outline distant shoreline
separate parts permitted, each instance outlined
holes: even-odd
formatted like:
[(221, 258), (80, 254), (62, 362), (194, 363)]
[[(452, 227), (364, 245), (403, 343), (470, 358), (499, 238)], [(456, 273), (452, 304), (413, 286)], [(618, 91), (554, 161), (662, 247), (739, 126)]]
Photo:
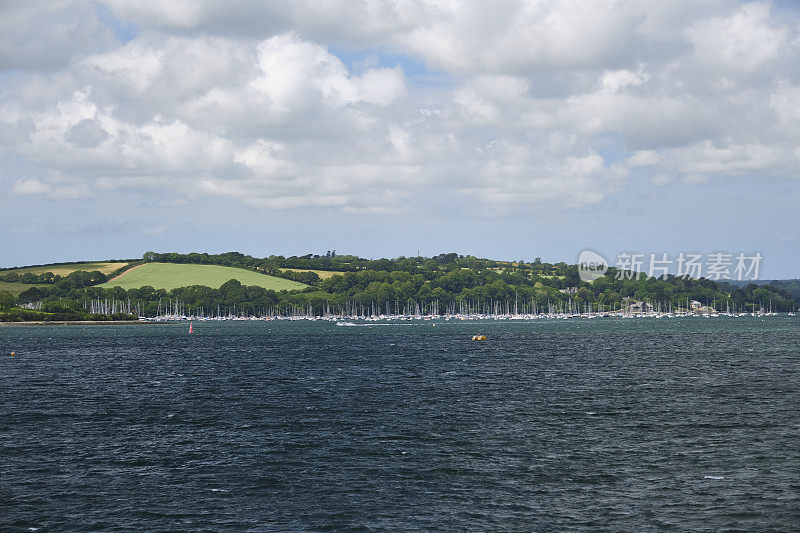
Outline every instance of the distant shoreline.
[[(11, 326), (25, 326), (68, 325), (127, 325), (150, 324), (158, 323), (156, 322), (132, 320), (133, 321), (31, 321), (9, 322), (0, 322), (0, 327)], [(169, 322), (160, 322), (163, 323), (171, 323)]]

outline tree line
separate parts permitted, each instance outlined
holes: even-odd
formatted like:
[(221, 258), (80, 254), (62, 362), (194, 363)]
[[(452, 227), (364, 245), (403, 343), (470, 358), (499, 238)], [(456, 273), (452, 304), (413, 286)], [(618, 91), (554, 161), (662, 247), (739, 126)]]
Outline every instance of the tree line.
[[(176, 299), (182, 302), (187, 313), (211, 315), (228, 313), (245, 314), (339, 313), (355, 309), (378, 313), (415, 312), (438, 313), (470, 311), (485, 312), (545, 312), (551, 309), (606, 310), (620, 309), (634, 301), (648, 302), (663, 309), (685, 307), (693, 300), (720, 310), (756, 311), (762, 308), (789, 312), (797, 307), (798, 301), (788, 290), (776, 286), (751, 284), (741, 287), (709, 280), (671, 276), (656, 279), (643, 274), (627, 279), (612, 268), (601, 278), (591, 283), (580, 281), (577, 266), (563, 263), (549, 264), (538, 260), (531, 263), (497, 261), (453, 254), (441, 254), (437, 256), (370, 260), (349, 256), (271, 256), (261, 259), (234, 252), (223, 254), (158, 254), (148, 251), (142, 261), (175, 262), (194, 262), (243, 268), (281, 275), (310, 285), (301, 291), (278, 291), (242, 285), (234, 279), (216, 289), (202, 286), (184, 287), (168, 291), (151, 287), (125, 290), (118, 287), (105, 289), (96, 286), (109, 278), (100, 272), (75, 272), (47, 286), (30, 288), (19, 295), (18, 302), (76, 302), (71, 308), (76, 310), (84, 301), (109, 299), (133, 302), (143, 316), (154, 316), (163, 310), (164, 303)], [(284, 268), (297, 268), (340, 272), (322, 281), (315, 272), (286, 272)]]

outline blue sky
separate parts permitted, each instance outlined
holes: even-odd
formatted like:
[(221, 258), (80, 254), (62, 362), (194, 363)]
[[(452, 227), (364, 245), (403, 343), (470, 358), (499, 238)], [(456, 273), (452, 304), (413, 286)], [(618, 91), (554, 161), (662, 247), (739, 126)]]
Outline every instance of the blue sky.
[(764, 256), (762, 278), (800, 277), (797, 265), (800, 139), (800, 13), (792, 2), (573, 2), (507, 1), (501, 5), (358, 2), (229, 3), (212, 0), (188, 4), (136, 1), (0, 6), (0, 232), (4, 245), (0, 266), (140, 256), (144, 251), (240, 251), (254, 255), (322, 253), (329, 249), (371, 257), (457, 252), (506, 259), (573, 261), (584, 248), (597, 249), (613, 262), (618, 253), (759, 252)]

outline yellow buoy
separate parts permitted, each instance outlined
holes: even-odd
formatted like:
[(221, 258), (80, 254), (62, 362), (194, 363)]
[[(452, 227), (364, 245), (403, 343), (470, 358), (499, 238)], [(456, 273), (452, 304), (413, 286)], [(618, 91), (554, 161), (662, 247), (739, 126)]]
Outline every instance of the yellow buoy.
[(11, 356), (15, 356), (15, 352), (11, 352), (10, 356), (11, 354)]
[(487, 337), (484, 335), (474, 335), (472, 338), (472, 340), (482, 341), (483, 340), (487, 340)]

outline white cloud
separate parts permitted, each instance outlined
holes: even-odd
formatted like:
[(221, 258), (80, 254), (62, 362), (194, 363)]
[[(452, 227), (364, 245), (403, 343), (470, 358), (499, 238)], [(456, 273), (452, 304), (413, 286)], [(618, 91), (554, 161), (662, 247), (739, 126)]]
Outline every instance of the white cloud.
[(34, 0), (28, 0), (24, 2), (0, 2), (0, 69), (52, 69), (62, 67), (69, 64), (73, 58), (113, 45), (113, 33), (99, 21), (91, 4), (87, 2)]
[(636, 152), (626, 160), (627, 164), (632, 167), (647, 166), (658, 164), (662, 161), (661, 155), (654, 151), (650, 150), (642, 150)]
[(147, 90), (161, 71), (163, 59), (165, 54), (163, 50), (155, 50), (137, 41), (133, 41), (127, 45), (107, 53), (91, 56), (82, 61), (81, 65), (90, 70), (95, 70), (102, 75), (108, 76), (109, 81), (115, 81), (132, 87), (139, 92)]
[(624, 69), (613, 71), (607, 71), (603, 74), (602, 81), (602, 85), (604, 89), (613, 93), (629, 86), (640, 86), (649, 79), (648, 75), (642, 72), (634, 72)]
[(734, 14), (699, 21), (687, 28), (686, 33), (694, 49), (695, 58), (705, 67), (713, 70), (747, 74), (759, 69), (773, 69), (776, 61), (790, 48), (790, 28), (772, 19), (770, 12), (770, 4), (766, 2), (749, 2), (743, 4)]
[(510, 1), (482, 5), (447, 2), (438, 4), (427, 21), (411, 31), (397, 37), (399, 42), (434, 66), (451, 72), (468, 73), (482, 72), (519, 74), (530, 73), (543, 68), (570, 68), (601, 63), (612, 58), (629, 44), (628, 39), (640, 11), (623, 3), (606, 0), (591, 0), (582, 2)]
[(48, 192), (49, 188), (39, 180), (34, 178), (27, 179), (22, 179), (16, 182), (12, 188), (13, 192), (18, 195), (31, 195), (44, 194)]
[(789, 167), (795, 163), (791, 159), (791, 152), (778, 147), (755, 144), (730, 144), (718, 146), (708, 141), (704, 141), (695, 145), (675, 150), (674, 154), (678, 167), (684, 174), (709, 177), (716, 175), (739, 175), (759, 172), (763, 173)]
[(284, 111), (321, 96), (321, 100), (332, 108), (362, 102), (384, 105), (390, 104), (405, 93), (402, 71), (398, 69), (369, 69), (360, 76), (351, 76), (348, 70), (337, 57), (331, 54), (323, 47), (299, 40), (295, 35), (285, 34), (266, 40), (258, 45), (258, 62), (262, 73), (257, 79), (250, 82), (250, 86), (265, 95), (277, 109)]
[(259, 139), (257, 142), (234, 155), (234, 162), (242, 164), (252, 169), (258, 175), (264, 176), (287, 175), (295, 170), (294, 165), (290, 162), (282, 160), (278, 156), (283, 149), (283, 145), (262, 139)]
[[(135, 193), (151, 204), (173, 205), (223, 197), (261, 209), (319, 208), (366, 215), (462, 205), (467, 213), (477, 201), (496, 213), (595, 206), (625, 194), (630, 179), (644, 179), (657, 186), (680, 186), (682, 181), (761, 176), (797, 176), (800, 94), (797, 21), (781, 20), (767, 2), (686, 2), (510, 0), (497, 5), (415, 1), (230, 3), (219, 0), (171, 3), (125, 0), (106, 4), (112, 14), (138, 27), (130, 43), (113, 42), (95, 10), (67, 2), (50, 4), (47, 17), (74, 21), (80, 40), (61, 49), (55, 40), (37, 44), (57, 58), (46, 62), (44, 51), (22, 48), (17, 60), (11, 51), (36, 27), (36, 10), (6, 9), (19, 29), (0, 37), (0, 56), (7, 66), (27, 65), (27, 70), (7, 71), (0, 92), (0, 152), (22, 161), (18, 169), (5, 170), (18, 197), (69, 198)], [(445, 84), (428, 83), (430, 73), (445, 73)]]
[(169, 2), (130, 0), (120, 0), (122, 1), (106, 2), (108, 6), (121, 16), (134, 20), (138, 23), (150, 26), (164, 26), (180, 28), (188, 28), (198, 25), (208, 19), (210, 3), (201, 3), (188, 0), (173, 0)]
[(85, 183), (81, 182), (64, 183), (63, 180), (57, 178), (51, 181), (45, 181), (35, 178), (22, 179), (17, 181), (12, 188), (12, 193), (18, 196), (46, 196), (55, 200), (80, 200), (88, 198), (93, 195), (91, 190)]
[(143, 27), (167, 33), (172, 32), (185, 33), (189, 32), (259, 39), (291, 31), (300, 31), (316, 41), (333, 41), (352, 46), (364, 46), (383, 42), (396, 33), (410, 31), (437, 10), (435, 6), (416, 0), (397, 1), (391, 0), (330, 0), (323, 2), (312, 0), (298, 0), (275, 2), (264, 2), (260, 0), (242, 0), (234, 7), (226, 0), (184, 1), (164, 3), (158, 0), (103, 0), (104, 4), (119, 17)]

